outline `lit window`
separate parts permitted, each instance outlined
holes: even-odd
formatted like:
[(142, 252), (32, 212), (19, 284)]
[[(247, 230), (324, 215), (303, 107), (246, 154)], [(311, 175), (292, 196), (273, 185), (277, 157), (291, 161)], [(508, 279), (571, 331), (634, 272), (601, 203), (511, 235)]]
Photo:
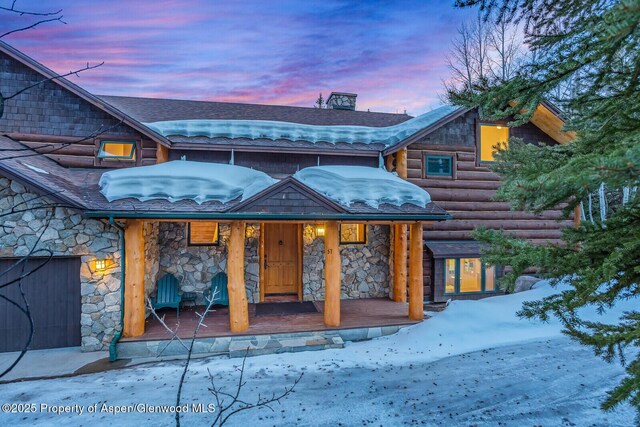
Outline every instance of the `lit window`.
[(482, 262), (479, 258), (450, 258), (445, 260), (445, 294), (473, 293), (492, 292), (496, 291), (495, 280), (495, 267)]
[(340, 224), (340, 244), (362, 244), (366, 243), (366, 224)]
[(451, 176), (453, 175), (453, 162), (451, 156), (444, 156), (426, 155), (425, 160), (425, 169), (426, 175)]
[(456, 268), (456, 259), (445, 259), (445, 293), (451, 294), (456, 292), (456, 279), (457, 275)]
[(205, 221), (200, 221), (196, 222), (192, 222), (188, 223), (188, 246), (217, 246), (219, 243), (219, 226), (217, 222)]
[(103, 159), (131, 160), (135, 160), (135, 154), (136, 144), (135, 142), (107, 141), (101, 141), (98, 153), (98, 158)]
[(498, 146), (504, 147), (508, 147), (509, 131), (509, 127), (498, 125), (490, 125), (484, 124), (480, 126), (480, 145), (479, 149), (480, 153), (480, 161), (495, 161), (493, 153)]

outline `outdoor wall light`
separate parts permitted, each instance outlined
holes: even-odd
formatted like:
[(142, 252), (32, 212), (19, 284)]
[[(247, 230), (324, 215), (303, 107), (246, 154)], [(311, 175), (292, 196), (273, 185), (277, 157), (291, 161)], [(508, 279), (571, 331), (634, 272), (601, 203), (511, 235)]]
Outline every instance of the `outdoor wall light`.
[(95, 269), (98, 271), (102, 271), (106, 269), (106, 260), (96, 260), (95, 263)]
[(317, 225), (316, 228), (316, 235), (319, 237), (324, 237), (325, 235), (325, 226), (323, 225)]

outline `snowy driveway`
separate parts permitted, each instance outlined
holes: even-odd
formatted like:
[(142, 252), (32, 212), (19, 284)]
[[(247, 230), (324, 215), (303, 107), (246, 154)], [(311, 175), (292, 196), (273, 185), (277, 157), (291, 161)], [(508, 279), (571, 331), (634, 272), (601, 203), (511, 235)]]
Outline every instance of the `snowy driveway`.
[[(443, 426), (634, 426), (634, 413), (630, 405), (624, 404), (611, 413), (604, 413), (598, 409), (607, 391), (619, 383), (625, 373), (619, 363), (608, 364), (583, 347), (563, 336), (557, 320), (544, 323), (520, 319), (516, 314), (526, 300), (538, 299), (558, 291), (544, 284), (535, 290), (476, 301), (455, 301), (443, 312), (420, 324), (406, 328), (394, 335), (359, 343), (350, 343), (343, 349), (259, 356), (247, 359), (245, 374), (246, 384), (240, 396), (247, 401), (279, 393), (304, 371), (304, 376), (295, 391), (271, 412), (267, 409), (247, 411), (232, 417), (227, 426), (337, 426), (368, 425), (383, 426), (418, 425)], [(128, 412), (116, 415), (106, 412), (88, 413), (90, 407), (111, 408), (135, 404), (170, 405), (175, 404), (175, 391), (184, 361), (161, 363), (75, 377), (0, 385), (0, 403), (66, 405), (71, 413), (0, 413), (0, 425), (137, 425), (173, 426), (173, 414)], [(207, 370), (211, 371), (218, 385), (233, 393), (237, 378), (236, 368), (242, 360), (221, 358), (193, 361), (185, 382), (182, 402), (190, 404), (212, 404)], [(626, 300), (602, 315), (591, 309), (583, 313), (586, 318), (614, 322), (622, 311), (637, 308), (638, 300)], [(184, 414), (184, 426), (211, 425), (212, 414), (190, 413)]]
[[(562, 337), (484, 350), (450, 357), (424, 365), (411, 363), (393, 364), (393, 351), (380, 355), (379, 366), (338, 368), (340, 361), (320, 363), (305, 374), (297, 390), (272, 412), (267, 409), (247, 411), (232, 418), (229, 424), (242, 426), (299, 425), (337, 426), (361, 425), (506, 426), (633, 426), (634, 412), (628, 404), (611, 413), (603, 413), (597, 408), (606, 390), (619, 381), (623, 372), (619, 365), (610, 365), (597, 358), (588, 350), (577, 345), (566, 338)], [(106, 400), (110, 404), (123, 405), (140, 402), (171, 404), (178, 373), (177, 364), (164, 363), (154, 367), (149, 366), (65, 379), (21, 383), (0, 386), (1, 401), (88, 405)], [(1, 425), (87, 425), (110, 422), (120, 425), (146, 424), (150, 422), (157, 426), (173, 425), (172, 416), (167, 414), (85, 414), (81, 415), (27, 414), (0, 414)], [(250, 362), (247, 370), (249, 377), (244, 396), (266, 395), (279, 390), (291, 381), (297, 370), (293, 365), (287, 379), (282, 375), (287, 363), (264, 368)], [(205, 364), (215, 369), (218, 361), (196, 361), (187, 384), (183, 401), (209, 403)], [(188, 414), (183, 418), (187, 425), (210, 425), (209, 414)], [(234, 385), (235, 375), (227, 371), (217, 374), (220, 384)], [(220, 360), (220, 364), (239, 363), (235, 361)]]

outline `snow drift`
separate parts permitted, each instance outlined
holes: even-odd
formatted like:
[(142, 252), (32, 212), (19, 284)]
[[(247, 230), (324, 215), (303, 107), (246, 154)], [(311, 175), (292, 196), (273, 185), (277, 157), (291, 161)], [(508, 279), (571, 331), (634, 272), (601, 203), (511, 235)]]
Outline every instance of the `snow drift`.
[(406, 203), (410, 203), (423, 207), (431, 201), (429, 194), (421, 188), (400, 178), (396, 175), (379, 168), (356, 166), (319, 166), (302, 169), (292, 176), (299, 181), (339, 203), (348, 206), (355, 202), (362, 202), (377, 209), (380, 204), (387, 203), (399, 206)]
[(297, 141), (339, 143), (380, 143), (390, 146), (431, 125), (443, 118), (457, 111), (461, 107), (449, 106), (443, 106), (394, 126), (378, 127), (331, 125), (324, 126), (275, 121), (257, 120), (180, 120), (149, 122), (144, 124), (154, 131), (164, 136), (177, 135), (189, 137), (199, 136), (213, 138), (219, 137), (232, 138), (267, 139), (275, 140), (282, 139)]
[(143, 201), (155, 199), (164, 199), (173, 202), (180, 200), (193, 200), (200, 204), (207, 201), (217, 201), (224, 203), (240, 198), (244, 200), (272, 185), (277, 181), (262, 172), (239, 166), (225, 164), (184, 161), (172, 161), (161, 164), (110, 171), (103, 174), (99, 182), (101, 193), (110, 201), (127, 198), (133, 198)]

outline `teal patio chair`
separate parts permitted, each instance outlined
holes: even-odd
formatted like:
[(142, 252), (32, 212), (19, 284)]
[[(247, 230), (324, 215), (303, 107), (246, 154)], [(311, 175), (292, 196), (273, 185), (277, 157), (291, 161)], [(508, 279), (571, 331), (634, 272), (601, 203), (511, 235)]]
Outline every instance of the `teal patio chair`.
[(176, 308), (178, 318), (179, 316), (179, 310), (182, 297), (179, 293), (179, 283), (175, 276), (171, 274), (165, 274), (157, 283), (157, 294), (153, 301), (153, 306), (155, 310), (162, 308)]
[(229, 306), (228, 287), (227, 289), (228, 282), (228, 278), (225, 272), (219, 272), (212, 278), (211, 283), (211, 288), (205, 292), (205, 298), (210, 299), (211, 295), (215, 295), (213, 303), (221, 305)]

